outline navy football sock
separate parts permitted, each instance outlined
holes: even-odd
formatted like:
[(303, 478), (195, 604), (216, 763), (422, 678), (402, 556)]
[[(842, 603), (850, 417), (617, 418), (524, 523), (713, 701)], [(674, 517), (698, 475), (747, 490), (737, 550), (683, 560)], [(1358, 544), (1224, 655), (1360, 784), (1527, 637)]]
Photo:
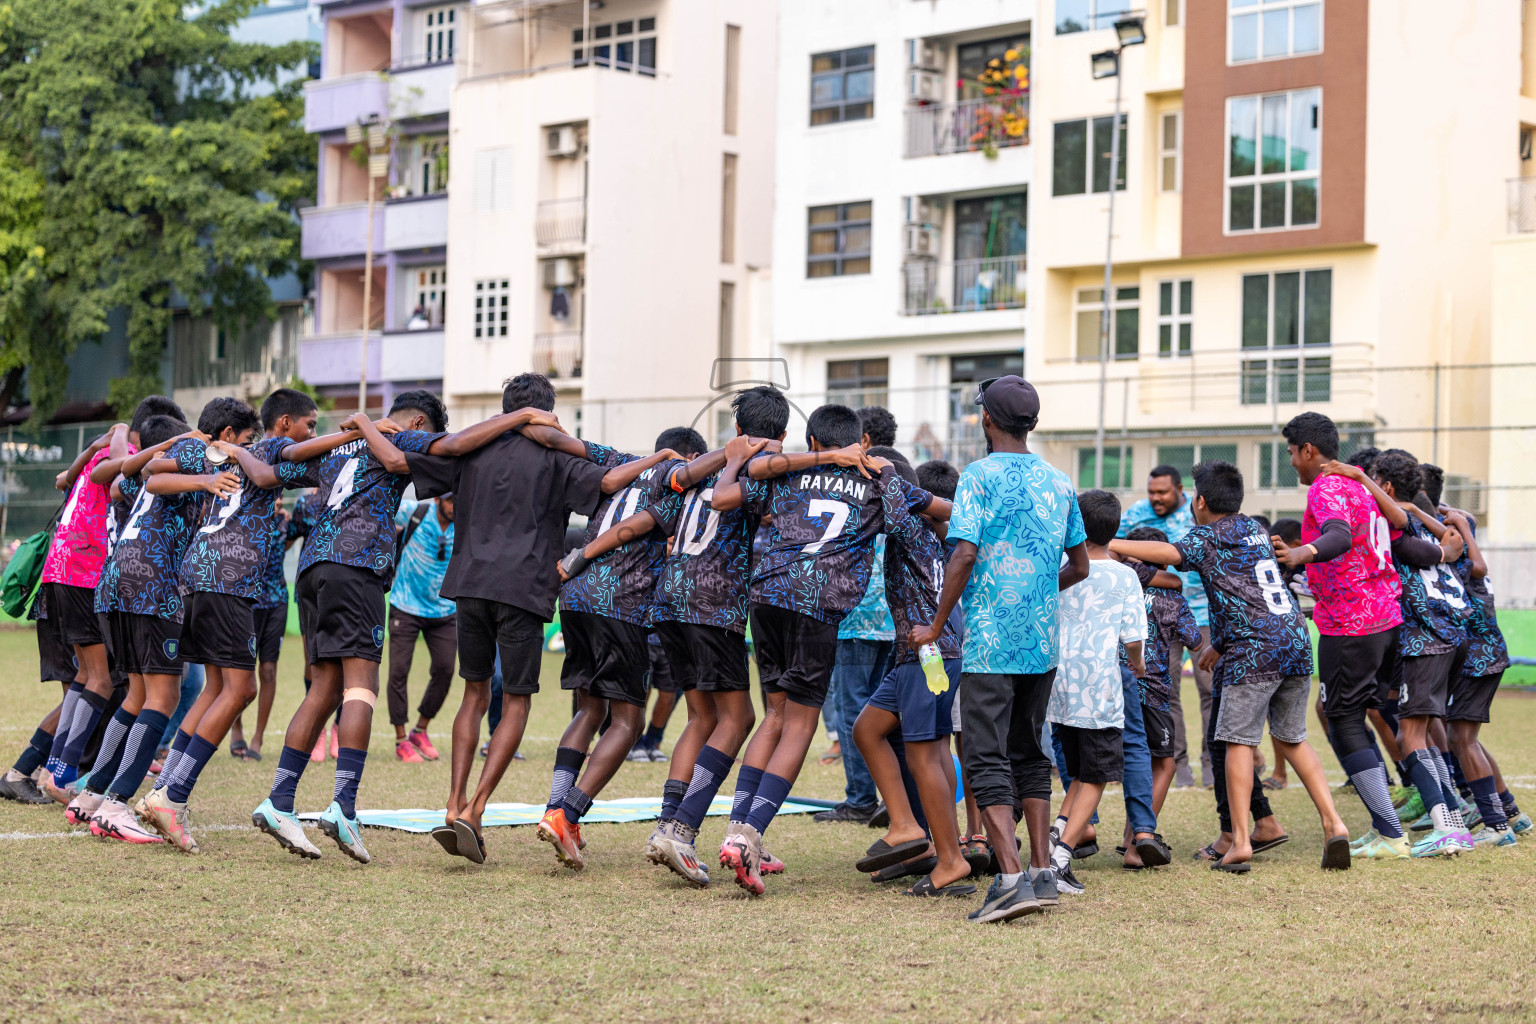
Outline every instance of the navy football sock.
[(738, 778), (729, 820), (744, 822), (751, 809), (753, 800), (764, 776), (763, 770), (743, 764), (738, 773)]
[(187, 748), (191, 741), (192, 736), (181, 729), (177, 729), (153, 789), (166, 789), (179, 775)]
[(123, 754), (117, 774), (108, 787), (108, 794), (125, 803), (135, 794), (142, 783), (153, 760), (159, 738), (163, 733), (170, 719), (162, 712), (146, 709), (141, 711), (125, 742)]
[(567, 793), (574, 784), (587, 755), (581, 750), (562, 746), (557, 748), (550, 796), (546, 806), (547, 811), (561, 806)]
[(761, 835), (765, 833), (768, 826), (789, 794), (791, 783), (783, 777), (764, 771), (745, 823), (753, 828)]
[(30, 742), (12, 767), (22, 776), (30, 776), (46, 761), (54, 736), (39, 727), (34, 732)]
[(1380, 760), (1380, 756), (1373, 746), (1352, 752), (1342, 760), (1342, 765), (1371, 817), (1373, 827), (1383, 837), (1395, 839), (1404, 836), (1397, 812), (1392, 807), (1386, 771)]
[(731, 770), (733, 759), (717, 749), (705, 744), (701, 749), (694, 766), (692, 779), (675, 815), (681, 823), (697, 831), (700, 827), (719, 789)]
[(668, 779), (664, 784), (663, 796), (661, 806), (660, 820), (669, 820), (677, 817), (677, 811), (683, 797), (686, 793), (689, 784), (681, 780)]
[(1448, 749), (1441, 753), (1450, 770), (1452, 781), (1460, 795), (1469, 802), (1472, 798), (1472, 791), (1459, 759), (1453, 750)]
[(62, 700), (57, 724), (47, 759), (51, 771), (61, 762), (64, 748), (69, 738), (75, 712), (80, 696), (84, 691), (84, 683), (72, 683), (68, 688)]
[(170, 801), (177, 803), (185, 803), (196, 784), (201, 771), (217, 751), (217, 745), (210, 742), (200, 736), (193, 735), (190, 740), (178, 768), (178, 776), (166, 787)]
[(1498, 792), (1498, 796), (1503, 806), (1504, 812), (1508, 818), (1518, 817), (1521, 813), (1513, 796), (1507, 789)]
[(368, 751), (353, 748), (339, 747), (336, 761), (335, 784), (333, 799), (340, 807), (344, 815), (350, 819), (356, 817), (355, 800)]
[(309, 761), (309, 753), (296, 750), (285, 745), (281, 750), (269, 798), (276, 810), (286, 813), (293, 813), (297, 786)]
[(1482, 778), (1469, 780), (1468, 783), (1485, 826), (1496, 827), (1507, 824), (1507, 818), (1502, 805), (1496, 794), (1493, 775)]
[(78, 770), (80, 760), (89, 739), (104, 711), (108, 701), (107, 697), (85, 690), (77, 703), (73, 721), (60, 759), (66, 767)]
[(568, 790), (561, 804), (567, 822), (573, 825), (578, 824), (582, 816), (590, 809), (593, 798), (578, 787), (573, 785)]
[(120, 767), (125, 741), (136, 721), (138, 715), (127, 711), (120, 706), (114, 713), (106, 728), (96, 760), (92, 766), (90, 779), (86, 786), (87, 791), (103, 796), (107, 788), (114, 779)]
[(664, 725), (652, 725), (647, 728), (640, 741), (643, 745), (651, 749), (658, 748), (663, 738), (666, 726)]

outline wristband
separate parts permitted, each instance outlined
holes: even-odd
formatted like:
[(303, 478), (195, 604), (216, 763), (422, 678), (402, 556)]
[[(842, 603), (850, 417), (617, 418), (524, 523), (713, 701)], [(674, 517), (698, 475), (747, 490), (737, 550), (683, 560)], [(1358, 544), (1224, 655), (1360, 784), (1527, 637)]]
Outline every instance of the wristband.
[(1305, 547), (1311, 551), (1311, 557), (1308, 562), (1312, 562), (1316, 560), (1318, 556), (1318, 552), (1314, 544), (1309, 543)]
[(568, 578), (573, 578), (578, 575), (590, 564), (591, 560), (584, 556), (584, 547), (578, 547), (570, 551), (560, 563)]

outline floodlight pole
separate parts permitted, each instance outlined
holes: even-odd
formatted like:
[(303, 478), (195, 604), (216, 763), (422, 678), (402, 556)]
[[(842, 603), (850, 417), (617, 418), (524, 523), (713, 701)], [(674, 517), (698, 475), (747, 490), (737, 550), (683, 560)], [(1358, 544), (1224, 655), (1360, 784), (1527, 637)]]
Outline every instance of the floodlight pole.
[(1123, 69), (1121, 65), (1123, 50), (1123, 46), (1116, 51), (1116, 83), (1114, 109), (1110, 127), (1111, 141), (1111, 157), (1108, 186), (1108, 210), (1099, 348), (1099, 371), (1098, 412), (1095, 445), (1095, 463), (1094, 486), (1100, 489), (1103, 485), (1106, 395), (1113, 293), (1112, 289), (1114, 204), (1119, 162), (1119, 121), (1122, 92)]

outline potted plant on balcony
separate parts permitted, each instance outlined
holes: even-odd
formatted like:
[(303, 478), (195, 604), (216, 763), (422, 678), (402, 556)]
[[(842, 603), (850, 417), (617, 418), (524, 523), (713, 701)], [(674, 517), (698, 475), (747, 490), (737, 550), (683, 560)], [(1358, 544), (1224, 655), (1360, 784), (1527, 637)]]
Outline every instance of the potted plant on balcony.
[[(1020, 145), (1026, 140), (1028, 128), (1028, 51), (1024, 49), (1008, 49), (1002, 57), (991, 59), (976, 78), (984, 101), (975, 108), (972, 130), (968, 140), (972, 152), (979, 149), (990, 159), (996, 157), (1003, 146)], [(966, 84), (963, 80), (958, 85), (963, 90)]]

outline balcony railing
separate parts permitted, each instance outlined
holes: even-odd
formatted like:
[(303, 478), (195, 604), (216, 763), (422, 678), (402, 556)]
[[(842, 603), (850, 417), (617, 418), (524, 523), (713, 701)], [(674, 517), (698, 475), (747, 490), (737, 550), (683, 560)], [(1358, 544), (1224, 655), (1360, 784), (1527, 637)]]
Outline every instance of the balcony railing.
[(583, 344), (583, 332), (579, 330), (534, 334), (532, 350), (532, 367), (534, 371), (544, 373), (551, 378), (580, 378), (582, 374)]
[(977, 151), (1027, 145), (1029, 141), (1028, 123), (1029, 97), (1025, 95), (989, 97), (952, 103), (909, 108), (906, 112), (905, 156), (909, 158)]
[(584, 197), (540, 201), (538, 206), (535, 225), (537, 243), (542, 246), (581, 244), (585, 242), (586, 220), (586, 201)]
[(1536, 232), (1536, 176), (1508, 179), (1508, 232), (1513, 233)]
[(1018, 255), (939, 262), (935, 261), (915, 261), (902, 266), (902, 314), (907, 315), (924, 315), (988, 310), (1022, 308), (1026, 303), (1027, 256)]

